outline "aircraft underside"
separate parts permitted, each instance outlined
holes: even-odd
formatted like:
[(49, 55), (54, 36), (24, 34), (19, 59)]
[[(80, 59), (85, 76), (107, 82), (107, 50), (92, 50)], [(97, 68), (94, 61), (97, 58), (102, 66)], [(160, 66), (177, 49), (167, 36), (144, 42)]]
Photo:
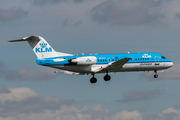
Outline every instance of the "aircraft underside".
[(97, 81), (97, 80), (94, 76), (95, 74), (104, 73), (106, 73), (105, 77), (104, 75), (104, 80), (107, 81), (108, 81), (112, 78), (107, 74), (110, 72), (125, 72), (142, 71), (154, 71), (155, 73), (154, 78), (157, 78), (158, 76), (157, 71), (159, 70), (163, 70), (169, 68), (169, 64), (171, 64), (171, 62), (163, 62), (155, 63), (157, 62), (153, 62), (149, 63), (127, 63), (122, 66), (122, 67), (115, 69), (107, 69), (109, 70), (104, 69), (99, 71), (100, 72), (94, 72), (98, 69), (100, 69), (107, 65), (101, 64), (96, 65), (82, 66), (70, 65), (66, 65), (60, 66), (62, 65), (56, 66), (47, 66), (50, 67), (56, 68), (58, 69), (65, 70), (65, 73), (68, 74), (68, 72), (74, 74), (74, 75), (83, 74), (92, 74), (93, 76), (91, 79), (90, 82), (92, 83), (96, 83)]
[[(166, 66), (167, 62), (166, 63), (162, 62), (164, 63), (160, 63), (156, 65), (156, 63), (147, 63), (152, 65), (148, 65), (144, 64), (144, 65), (141, 63), (130, 63), (126, 64), (120, 68), (114, 69), (109, 69), (108, 72), (126, 72), (130, 71), (128, 72), (135, 71), (148, 71), (161, 70), (169, 68), (169, 66)], [(97, 65), (83, 66), (67, 65), (69, 66), (64, 65), (52, 66), (51, 67), (63, 70), (65, 70), (73, 72), (88, 74), (106, 73), (106, 70), (98, 71), (100, 72), (95, 73), (95, 70), (99, 68), (99, 69), (104, 66), (105, 66), (104, 64), (101, 64)], [(48, 67), (50, 67), (49, 65)]]

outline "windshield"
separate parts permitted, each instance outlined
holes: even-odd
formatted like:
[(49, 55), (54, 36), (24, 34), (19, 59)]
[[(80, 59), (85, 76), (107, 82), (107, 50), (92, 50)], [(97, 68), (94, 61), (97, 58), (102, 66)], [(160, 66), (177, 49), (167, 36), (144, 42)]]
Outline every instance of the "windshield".
[(160, 58), (165, 59), (167, 59), (163, 56)]

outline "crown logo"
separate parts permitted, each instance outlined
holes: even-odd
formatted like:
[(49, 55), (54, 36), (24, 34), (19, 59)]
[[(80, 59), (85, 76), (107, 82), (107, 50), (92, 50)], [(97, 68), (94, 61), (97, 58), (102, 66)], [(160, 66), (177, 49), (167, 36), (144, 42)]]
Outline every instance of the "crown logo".
[(41, 43), (40, 42), (40, 46), (43, 48), (47, 46), (47, 43), (43, 43), (45, 42)]
[(91, 62), (91, 60), (89, 59), (87, 59), (86, 62)]
[(153, 56), (146, 54), (145, 54), (141, 57), (146, 58), (151, 58)]

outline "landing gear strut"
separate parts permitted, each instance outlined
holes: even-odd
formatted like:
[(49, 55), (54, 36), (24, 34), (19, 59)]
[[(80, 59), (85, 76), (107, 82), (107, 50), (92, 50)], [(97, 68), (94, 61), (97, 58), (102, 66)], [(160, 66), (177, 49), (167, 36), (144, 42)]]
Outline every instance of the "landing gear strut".
[(112, 78), (108, 75), (108, 70), (107, 73), (104, 77), (105, 82), (106, 81), (108, 81)]
[(155, 72), (154, 78), (158, 78), (157, 70), (153, 71)]
[(91, 83), (96, 83), (97, 81), (98, 80), (94, 77), (94, 73), (93, 76), (90, 80)]

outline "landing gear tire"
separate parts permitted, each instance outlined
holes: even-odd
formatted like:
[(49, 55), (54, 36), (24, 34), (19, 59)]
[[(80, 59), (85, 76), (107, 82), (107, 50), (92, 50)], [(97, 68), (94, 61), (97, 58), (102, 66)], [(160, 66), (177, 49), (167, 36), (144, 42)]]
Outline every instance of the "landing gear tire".
[(154, 78), (158, 78), (158, 75), (156, 74), (155, 73)]
[(155, 73), (154, 78), (158, 78), (157, 70), (154, 70)]
[(98, 80), (94, 77), (93, 76), (90, 80), (91, 83), (96, 83), (97, 81)]
[(108, 75), (105, 75), (104, 78), (105, 81), (108, 81), (112, 78)]

